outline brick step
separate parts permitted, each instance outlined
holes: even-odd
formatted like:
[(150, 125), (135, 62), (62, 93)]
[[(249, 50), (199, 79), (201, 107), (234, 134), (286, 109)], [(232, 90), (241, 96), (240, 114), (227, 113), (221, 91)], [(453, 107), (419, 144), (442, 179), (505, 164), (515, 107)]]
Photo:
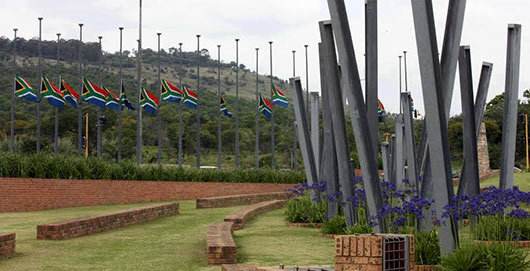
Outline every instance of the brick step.
[(8, 259), (12, 257), (15, 253), (16, 241), (16, 234), (14, 233), (0, 233), (0, 260), (3, 259)]

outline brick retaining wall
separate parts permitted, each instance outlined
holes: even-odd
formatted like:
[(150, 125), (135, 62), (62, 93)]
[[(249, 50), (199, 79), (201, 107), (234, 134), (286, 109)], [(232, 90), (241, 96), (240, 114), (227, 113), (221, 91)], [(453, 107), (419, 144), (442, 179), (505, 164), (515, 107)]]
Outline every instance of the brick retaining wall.
[(215, 208), (236, 206), (243, 205), (248, 205), (266, 201), (275, 200), (285, 200), (290, 193), (291, 192), (276, 192), (272, 193), (253, 194), (243, 195), (227, 196), (208, 198), (201, 198), (196, 200), (196, 209), (205, 208)]
[(87, 235), (94, 233), (106, 231), (117, 228), (153, 220), (157, 218), (175, 215), (179, 213), (179, 207), (178, 203), (165, 204), (138, 208), (131, 209), (104, 215), (84, 218), (41, 225), (37, 225), (37, 239), (54, 240), (60, 240)]
[(207, 261), (209, 265), (230, 264), (237, 264), (237, 247), (233, 239), (232, 233), (233, 233), (233, 222), (218, 222), (210, 226), (207, 232)]
[(120, 204), (155, 201), (184, 200), (210, 197), (277, 192), (282, 192), (293, 186), (289, 184), (245, 183), (188, 182), (140, 181), (81, 180), (49, 179), (10, 178), (0, 178), (0, 212), (10, 212), (33, 211), (58, 208), (99, 205), (114, 204)]
[(10, 258), (15, 254), (16, 238), (16, 234), (14, 233), (10, 233), (8, 234), (0, 234), (0, 259), (6, 259)]
[(271, 201), (263, 202), (247, 206), (228, 215), (224, 219), (225, 222), (233, 222), (233, 230), (237, 230), (241, 229), (246, 222), (250, 219), (256, 216), (274, 209), (280, 208), (286, 204), (286, 200), (275, 200)]

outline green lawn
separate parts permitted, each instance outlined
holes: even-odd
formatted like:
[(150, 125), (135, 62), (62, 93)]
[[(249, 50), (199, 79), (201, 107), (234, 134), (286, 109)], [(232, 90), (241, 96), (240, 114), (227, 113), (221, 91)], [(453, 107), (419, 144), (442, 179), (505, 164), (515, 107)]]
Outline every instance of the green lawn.
[[(528, 172), (521, 172), (519, 173), (514, 173), (514, 185), (518, 186), (519, 187), (521, 191), (530, 191), (530, 173)], [(499, 178), (497, 175), (496, 177), (490, 178), (481, 182), (481, 187), (487, 187), (492, 185), (497, 186), (499, 185)]]
[[(181, 201), (181, 214), (175, 216), (158, 219), (153, 221), (110, 231), (62, 241), (50, 241), (36, 240), (36, 225), (50, 222), (101, 214), (134, 207), (148, 205), (152, 203), (70, 208), (34, 212), (16, 213), (0, 213), (0, 232), (17, 232), (17, 253), (12, 259), (0, 262), (0, 270), (188, 270), (199, 271), (220, 270), (220, 267), (208, 267), (205, 260), (206, 232), (210, 224), (222, 220), (224, 216), (241, 207), (210, 209), (195, 209), (194, 201)], [(318, 264), (330, 264), (333, 260), (333, 240), (321, 237), (316, 229), (297, 229), (286, 226), (282, 216), (284, 208), (260, 216), (246, 225), (244, 229), (235, 233), (240, 262), (250, 262), (268, 265), (303, 263)]]

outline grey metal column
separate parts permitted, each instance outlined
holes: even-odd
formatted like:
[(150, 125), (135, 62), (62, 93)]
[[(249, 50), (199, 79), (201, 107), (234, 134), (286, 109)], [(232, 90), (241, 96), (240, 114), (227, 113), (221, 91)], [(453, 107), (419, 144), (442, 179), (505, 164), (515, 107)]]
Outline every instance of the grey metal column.
[[(374, 147), (370, 136), (364, 133), (364, 131), (369, 131), (369, 126), (359, 74), (354, 48), (347, 15), (344, 0), (328, 0), (328, 3), (333, 24), (333, 28), (337, 42), (338, 53), (341, 65), (343, 91), (345, 91), (348, 98), (351, 118), (356, 124), (353, 128), (355, 136), (357, 150), (361, 167), (364, 186), (366, 194), (367, 210), (366, 216), (370, 217), (383, 207), (383, 201), (380, 183), (378, 174), (376, 153), (373, 152)], [(374, 227), (374, 232), (385, 232), (386, 228), (383, 217), (377, 220), (378, 225)]]
[[(36, 92), (37, 92), (38, 103), (37, 104), (37, 117), (36, 148), (37, 153), (39, 153), (41, 148), (41, 114), (40, 110), (41, 106), (41, 96), (40, 91), (41, 93), (41, 87), (39, 87)], [(38, 80), (39, 84), (37, 85), (41, 86), (42, 82), (42, 78), (41, 80), (42, 74), (42, 22), (43, 18), (39, 16), (38, 21), (39, 19), (39, 30), (38, 53)]]
[(123, 89), (122, 67), (122, 60), (123, 52), (122, 54), (123, 44), (123, 35), (123, 31), (124, 27), (119, 27), (120, 33), (120, 46), (119, 67), (119, 77), (120, 105), (120, 109), (118, 113), (118, 156), (117, 160), (121, 162), (122, 156), (122, 118), (123, 106), (121, 98), (121, 92)]
[(389, 148), (390, 150), (390, 174), (389, 178), (391, 183), (394, 185), (396, 185), (396, 181), (395, 183), (396, 177), (396, 168), (395, 161), (394, 157), (396, 153), (396, 137), (395, 133), (391, 135), (391, 139)]
[(160, 60), (161, 60), (160, 49), (160, 43), (161, 33), (157, 33), (158, 43), (158, 66), (157, 70), (158, 90), (158, 98), (159, 102), (157, 112), (157, 137), (158, 141), (157, 143), (158, 147), (158, 151), (157, 156), (158, 164), (161, 165), (162, 163), (162, 139), (161, 108), (161, 104), (162, 106), (161, 99), (162, 88), (161, 81), (161, 70), (160, 72), (161, 67)]
[[(97, 157), (101, 159), (102, 153), (102, 131), (101, 112), (101, 108), (97, 106), (97, 118), (96, 122), (97, 130)], [(102, 61), (103, 57), (102, 46), (102, 36), (98, 36), (99, 42), (99, 58), (98, 73), (98, 77), (99, 85), (102, 86)]]
[[(293, 162), (293, 170), (297, 171), (298, 169), (298, 161), (297, 157), (298, 149), (298, 139), (297, 132), (296, 121), (293, 125), (294, 130), (293, 139), (293, 152), (292, 156)], [(296, 51), (294, 50), (292, 51), (293, 55), (293, 77), (297, 76), (296, 75), (296, 62), (295, 55)]]
[[(275, 145), (274, 124), (274, 103), (271, 109), (271, 168), (275, 170)], [(270, 49), (270, 81), (271, 95), (272, 97), (273, 77), (273, 72), (272, 59), (273, 61), (272, 52), (272, 41), (269, 41)]]
[[(308, 68), (308, 46), (310, 46), (306, 44), (305, 46), (304, 44), (305, 50), (305, 64), (306, 78), (306, 110), (309, 110), (309, 85)], [(308, 116), (309, 115), (309, 111), (307, 111)]]
[[(319, 92), (310, 92), (310, 104), (311, 108), (310, 111), (311, 115), (310, 122), (311, 127), (310, 132), (311, 130), (311, 142), (313, 147), (314, 157), (317, 166), (320, 162), (320, 122), (319, 115), (320, 111), (319, 96)], [(317, 170), (317, 178), (319, 174)]]
[[(438, 52), (435, 31), (432, 4), (431, 0), (412, 0), (412, 6), (418, 51), (418, 55), (423, 92), (424, 103), (426, 111), (427, 131), (429, 138), (429, 145), (434, 151), (429, 152), (433, 179), (436, 180), (433, 184), (435, 204), (434, 208), (438, 216), (442, 215), (444, 211), (443, 207), (449, 204), (449, 200), (453, 195), (453, 189), (451, 175), (451, 163), (450, 159), (446, 117), (444, 105), (442, 82), (442, 76), (440, 66), (438, 59)], [(456, 246), (458, 231), (457, 227), (451, 219), (445, 224), (441, 224), (439, 230), (441, 254), (446, 255), (452, 252)]]
[(378, 13), (377, 0), (365, 0), (365, 33), (366, 37), (365, 41), (366, 61), (365, 67), (366, 77), (365, 85), (366, 103), (367, 116), (373, 145), (373, 152), (378, 154), (378, 135), (379, 131), (378, 112), (378, 45)]
[(395, 135), (394, 148), (395, 152), (392, 153), (392, 158), (394, 161), (394, 174), (393, 178), (394, 178), (393, 182), (399, 190), (402, 188), (404, 167), (404, 152), (403, 154), (404, 146), (404, 127), (403, 129), (404, 120), (403, 113), (401, 113), (396, 115), (395, 120)]
[[(58, 142), (59, 114), (59, 110), (56, 106), (54, 109), (55, 120), (54, 127), (54, 154), (58, 154)], [(59, 88), (61, 86), (60, 65), (59, 60), (60, 62), (60, 38), (61, 34), (57, 32), (57, 63), (57, 76), (58, 84)]]
[(384, 181), (386, 182), (390, 182), (391, 177), (390, 163), (389, 164), (390, 156), (389, 143), (387, 142), (382, 142), (381, 145), (382, 153), (382, 157), (384, 176)]
[[(178, 163), (179, 167), (182, 167), (183, 160), (182, 145), (182, 132), (183, 128), (182, 113), (182, 109), (183, 105), (181, 101), (178, 106), (179, 116), (179, 122), (178, 143)], [(182, 47), (183, 43), (179, 43), (179, 86), (181, 90), (183, 90), (182, 83), (182, 61), (183, 63)]]
[[(319, 47), (319, 60), (323, 68), (321, 68), (321, 76), (327, 84), (321, 91), (328, 91), (329, 103), (328, 107), (331, 109), (331, 114), (333, 133), (335, 143), (336, 151), (338, 174), (340, 189), (345, 200), (352, 196), (354, 191), (353, 182), (353, 171), (350, 159), (349, 147), (346, 128), (346, 121), (339, 74), (336, 51), (335, 50), (335, 41), (333, 35), (333, 29), (330, 21), (320, 21), (319, 24), (322, 43)], [(346, 201), (344, 209), (347, 226), (351, 226), (357, 222), (357, 216), (353, 208), (351, 201)]]
[[(311, 136), (305, 106), (304, 107), (303, 91), (299, 77), (290, 78), (290, 84), (293, 91), (293, 98), (298, 135), (300, 138), (300, 146), (303, 158), (304, 164), (308, 184), (311, 185), (318, 181), (318, 178), (313, 147), (311, 143)], [(315, 202), (317, 196), (315, 190), (312, 190), (312, 196), (311, 200)]]
[[(222, 167), (222, 140), (221, 136), (222, 130), (221, 116), (221, 112), (219, 110), (218, 113), (218, 130), (217, 134), (218, 146), (218, 161), (217, 166), (220, 171)], [(220, 68), (221, 64), (220, 59), (220, 53), (221, 45), (217, 45), (218, 51), (218, 80), (217, 84), (218, 86), (217, 93), (218, 103), (220, 106), (221, 100), (221, 88), (220, 83), (221, 85), (220, 72), (221, 74)], [(236, 42), (236, 48), (237, 46), (237, 40)]]
[[(461, 174), (459, 187), (461, 183), (466, 189), (468, 195), (472, 196), (478, 194), (480, 189), (477, 139), (477, 130), (474, 112), (474, 106), (473, 83), (471, 61), (471, 54), (469, 46), (461, 46), (460, 49), (459, 66), (462, 109), (463, 125), (463, 137), (464, 163), (467, 169)], [(472, 223), (476, 221), (473, 218)]]
[[(333, 123), (332, 114), (329, 101), (329, 89), (330, 83), (327, 82), (329, 76), (325, 76), (325, 65), (323, 62), (324, 55), (322, 53), (319, 58), (320, 64), (320, 79), (321, 83), (322, 103), (323, 129), (323, 139), (322, 143), (323, 147), (320, 161), (319, 178), (320, 181), (326, 181), (327, 194), (333, 194), (339, 192), (340, 188), (335, 141), (333, 130)], [(334, 202), (332, 199), (328, 199), (327, 210), (328, 218), (332, 218), (336, 215), (337, 207), (336, 208), (338, 202)], [(322, 52), (322, 44), (318, 43), (319, 53)]]
[(238, 45), (239, 41), (239, 37), (235, 39), (236, 43), (236, 108), (235, 129), (235, 141), (236, 139), (235, 146), (235, 164), (236, 168), (239, 168), (240, 164), (240, 160), (239, 139), (239, 49)]
[(518, 95), (519, 87), (520, 56), (521, 50), (521, 25), (517, 24), (510, 24), (508, 27), (508, 36), (506, 74), (506, 78), (504, 100), (504, 110), (502, 136), (502, 154), (500, 180), (499, 189), (509, 189), (513, 187), (513, 179), (515, 152), (517, 129)]
[(407, 177), (409, 180), (410, 184), (413, 188), (418, 189), (418, 177), (419, 171), (417, 167), (416, 160), (416, 152), (413, 120), (410, 101), (411, 96), (410, 92), (406, 92), (401, 94), (401, 102), (403, 105), (404, 110), (403, 114), (404, 120), (404, 143), (406, 149), (407, 167)]
[(11, 94), (10, 120), (10, 141), (9, 150), (12, 154), (14, 151), (14, 121), (15, 109), (14, 111), (15, 103), (15, 102), (16, 79), (15, 79), (17, 71), (16, 54), (16, 47), (17, 33), (18, 29), (14, 28), (16, 29), (13, 29), (14, 33), (13, 46), (13, 90)]
[(256, 103), (255, 122), (255, 169), (259, 168), (259, 76), (258, 72), (259, 48), (255, 48), (256, 50), (256, 88), (255, 93), (256, 97)]
[[(196, 117), (196, 149), (197, 155), (196, 160), (197, 158), (196, 167), (200, 169), (200, 149), (201, 151), (200, 142), (200, 113), (199, 100), (197, 100)], [(202, 35), (196, 35), (197, 39), (197, 88), (196, 93), (197, 91), (197, 95), (199, 95), (200, 87), (200, 59), (201, 61), (200, 52), (200, 36)]]
[(408, 92), (408, 74), (407, 63), (407, 59), (406, 54), (407, 56), (407, 51), (403, 51), (403, 55), (404, 71), (404, 76), (405, 88), (405, 92)]
[(138, 109), (137, 116), (137, 165), (141, 165), (142, 163), (143, 132), (142, 129), (143, 128), (142, 123), (142, 109), (140, 105), (141, 94), (142, 88), (142, 75), (141, 77), (142, 70), (141, 66), (142, 38), (142, 0), (139, 0), (139, 37), (138, 42), (137, 65), (137, 78), (138, 82), (137, 97), (137, 111)]
[(77, 102), (78, 114), (78, 156), (82, 156), (83, 155), (82, 148), (82, 140), (83, 126), (82, 105), (83, 101), (82, 96), (83, 82), (82, 59), (82, 48), (83, 44), (82, 37), (82, 30), (83, 24), (81, 23), (79, 24), (80, 30), (79, 46), (78, 57), (79, 57), (78, 62), (78, 72), (80, 84), (80, 96)]

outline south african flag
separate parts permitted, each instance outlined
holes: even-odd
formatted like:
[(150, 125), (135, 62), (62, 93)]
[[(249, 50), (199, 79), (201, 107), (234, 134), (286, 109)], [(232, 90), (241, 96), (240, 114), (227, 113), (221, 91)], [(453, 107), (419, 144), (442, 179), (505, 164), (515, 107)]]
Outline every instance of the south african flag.
[(272, 115), (272, 109), (271, 109), (273, 105), (270, 101), (260, 95), (259, 107), (259, 111), (268, 119), (270, 119)]
[(284, 107), (287, 107), (288, 105), (288, 100), (281, 90), (272, 85), (272, 99), (274, 104)]
[(65, 103), (65, 99), (63, 94), (53, 83), (49, 81), (47, 77), (43, 75), (41, 81), (41, 96), (47, 99), (50, 105), (51, 105), (60, 109), (62, 109), (63, 108)]
[(184, 95), (183, 104), (184, 104), (190, 108), (192, 109), (196, 109), (198, 101), (198, 95), (194, 92), (190, 90), (186, 87), (184, 91)]
[(65, 80), (61, 80), (61, 92), (64, 96), (64, 99), (69, 103), (75, 108), (77, 107), (77, 103), (79, 99), (79, 94), (69, 86)]
[(179, 89), (166, 80), (162, 80), (162, 86), (163, 90), (161, 94), (161, 98), (166, 101), (178, 103), (180, 102), (184, 95), (184, 93)]
[(17, 75), (16, 77), (15, 75), (15, 95), (20, 98), (24, 98), (30, 101), (35, 102), (39, 102), (38, 97), (35, 91), (27, 81), (21, 77)]
[(119, 97), (106, 88), (105, 87), (103, 88), (108, 94), (106, 101), (106, 107), (111, 109), (119, 111), (120, 110)]
[(224, 115), (231, 118), (232, 117), (232, 113), (228, 111), (227, 107), (226, 102), (222, 96), (220, 98), (220, 111), (224, 113)]
[(123, 109), (123, 105), (125, 105), (129, 110), (133, 110), (134, 111), (135, 109), (131, 102), (128, 99), (126, 95), (125, 89), (123, 83), (122, 86), (120, 94), (120, 99), (121, 109)]
[(83, 83), (83, 88), (82, 95), (83, 99), (87, 101), (89, 103), (97, 106), (101, 108), (105, 108), (106, 106), (106, 102), (108, 94), (106, 91), (95, 84), (84, 78)]
[(155, 114), (158, 108), (158, 105), (159, 101), (157, 97), (155, 95), (148, 91), (143, 87), (142, 86), (140, 102), (140, 106), (146, 110), (148, 112), (152, 114)]

